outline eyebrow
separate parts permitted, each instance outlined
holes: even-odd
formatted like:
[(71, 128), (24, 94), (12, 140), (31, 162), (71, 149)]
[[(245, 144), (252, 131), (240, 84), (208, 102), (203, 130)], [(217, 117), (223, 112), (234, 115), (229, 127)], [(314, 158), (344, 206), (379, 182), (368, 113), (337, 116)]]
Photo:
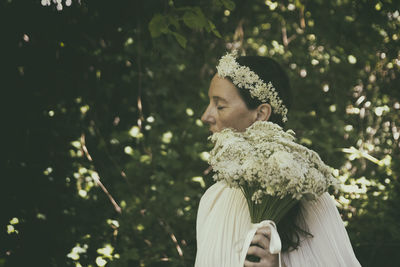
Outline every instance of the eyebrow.
[(225, 99), (219, 96), (214, 96), (212, 97), (214, 101), (219, 102), (217, 101), (222, 101), (227, 103), (228, 101)]

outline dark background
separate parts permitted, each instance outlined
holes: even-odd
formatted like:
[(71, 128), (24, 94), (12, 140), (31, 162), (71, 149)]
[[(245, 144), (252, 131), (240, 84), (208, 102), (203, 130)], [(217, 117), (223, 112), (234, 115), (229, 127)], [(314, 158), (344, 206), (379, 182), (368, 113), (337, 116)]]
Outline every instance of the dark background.
[[(199, 119), (207, 104), (207, 89), (219, 57), (235, 46), (248, 55), (271, 56), (282, 65), (291, 79), (294, 100), (289, 115), (288, 127), (296, 131), (299, 142), (317, 151), (325, 162), (336, 169), (336, 175), (343, 183), (342, 189), (335, 197), (357, 256), (363, 266), (392, 266), (400, 262), (399, 185), (400, 162), (399, 149), (400, 119), (399, 53), (400, 19), (398, 1), (345, 1), (241, 1), (219, 0), (195, 1), (111, 1), (89, 0), (73, 1), (69, 8), (63, 1), (63, 10), (57, 12), (56, 5), (42, 6), (40, 1), (5, 0), (0, 3), (1, 39), (2, 141), (2, 176), (0, 188), (0, 266), (104, 266), (193, 266), (196, 248), (195, 221), (199, 198), (213, 180), (203, 172), (207, 167), (206, 152), (210, 150), (207, 127), (202, 127)], [(114, 206), (108, 196), (95, 181), (97, 176), (115, 201)]]

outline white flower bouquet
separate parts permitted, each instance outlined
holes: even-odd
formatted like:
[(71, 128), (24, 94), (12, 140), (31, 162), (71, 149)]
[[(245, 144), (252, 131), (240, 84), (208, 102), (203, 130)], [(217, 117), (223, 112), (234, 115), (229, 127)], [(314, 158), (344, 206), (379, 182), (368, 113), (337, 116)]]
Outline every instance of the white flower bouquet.
[[(212, 167), (215, 173), (213, 177), (215, 181), (224, 181), (228, 186), (241, 189), (247, 201), (252, 223), (255, 224), (267, 220), (278, 223), (282, 218), (299, 200), (304, 198), (308, 200), (314, 199), (332, 187), (336, 188), (338, 184), (337, 180), (333, 177), (331, 168), (324, 164), (317, 153), (295, 142), (294, 132), (290, 130), (285, 132), (279, 125), (266, 121), (257, 121), (243, 132), (237, 132), (231, 129), (225, 129), (221, 132), (215, 133), (209, 137), (215, 146), (210, 153), (209, 163)], [(279, 248), (274, 250), (279, 252), (281, 244), (279, 239)]]

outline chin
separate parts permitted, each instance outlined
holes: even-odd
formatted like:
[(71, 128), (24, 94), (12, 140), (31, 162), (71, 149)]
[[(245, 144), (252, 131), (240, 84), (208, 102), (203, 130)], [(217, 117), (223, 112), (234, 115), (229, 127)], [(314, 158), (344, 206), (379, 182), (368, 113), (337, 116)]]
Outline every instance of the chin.
[(221, 130), (217, 129), (211, 129), (210, 127), (209, 132), (212, 134), (218, 132), (222, 131)]

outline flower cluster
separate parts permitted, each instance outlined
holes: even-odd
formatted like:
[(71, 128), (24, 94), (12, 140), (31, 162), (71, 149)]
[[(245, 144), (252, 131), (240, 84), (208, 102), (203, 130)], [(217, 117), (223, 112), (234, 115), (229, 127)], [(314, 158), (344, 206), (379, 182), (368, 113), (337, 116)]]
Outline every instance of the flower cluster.
[(240, 88), (245, 88), (250, 90), (250, 93), (253, 98), (256, 98), (263, 102), (269, 102), (272, 108), (273, 112), (282, 116), (283, 123), (287, 121), (287, 113), (288, 111), (286, 107), (283, 103), (271, 82), (266, 83), (260, 79), (258, 75), (245, 66), (241, 66), (236, 60), (237, 55), (237, 51), (233, 51), (232, 53), (228, 53), (220, 59), (219, 63), (217, 67), (218, 75), (223, 78), (226, 77), (230, 77), (233, 83)]
[(281, 198), (288, 196), (298, 200), (302, 198), (313, 199), (325, 192), (331, 187), (337, 188), (339, 184), (332, 174), (332, 169), (323, 162), (317, 153), (295, 142), (294, 132), (290, 130), (285, 132), (279, 125), (266, 121), (257, 121), (244, 132), (237, 132), (230, 129), (225, 129), (218, 133), (214, 133), (210, 138), (215, 145), (210, 154), (209, 162), (215, 172), (214, 181), (224, 181), (231, 187), (251, 186), (257, 188), (251, 198), (255, 203), (259, 203), (265, 195), (275, 196)]

